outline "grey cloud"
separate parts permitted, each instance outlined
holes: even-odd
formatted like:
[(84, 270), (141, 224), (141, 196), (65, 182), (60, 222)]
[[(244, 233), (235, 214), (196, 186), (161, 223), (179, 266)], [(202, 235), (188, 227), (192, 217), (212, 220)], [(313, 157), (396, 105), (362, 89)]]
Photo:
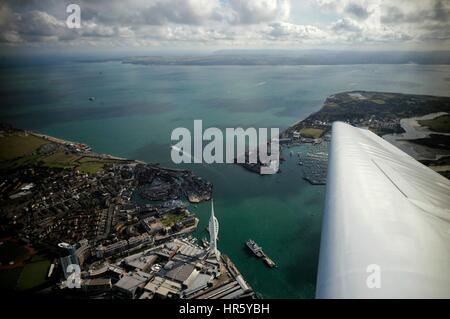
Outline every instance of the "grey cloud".
[(425, 8), (421, 7), (417, 10), (409, 10), (407, 11), (399, 5), (391, 4), (385, 6), (381, 18), (381, 20), (383, 23), (395, 25), (408, 23), (413, 24), (421, 24), (425, 22), (448, 22), (450, 15), (450, 2), (439, 0), (435, 0), (431, 7)]
[(113, 27), (101, 25), (93, 24), (92, 23), (84, 26), (82, 30), (82, 36), (91, 37), (110, 37), (114, 36), (118, 34), (118, 29), (117, 27)]
[(354, 3), (350, 3), (344, 8), (345, 12), (356, 18), (361, 19), (363, 20), (368, 18), (372, 13), (365, 7), (360, 4)]
[(431, 23), (423, 25), (420, 31), (421, 31), (420, 35), (418, 35), (418, 38), (423, 41), (444, 41), (450, 39), (450, 22), (445, 22), (447, 23)]
[(198, 25), (213, 20), (219, 20), (221, 16), (215, 13), (220, 10), (220, 4), (218, 0), (151, 0), (147, 1), (135, 0), (131, 0), (126, 2), (116, 0), (112, 1), (83, 1), (81, 5), (85, 19), (92, 20), (102, 23), (110, 24), (131, 25), (137, 26), (140, 25), (165, 25), (170, 23), (192, 25)]
[[(421, 41), (448, 41), (450, 38), (449, 24), (450, 12), (450, 2), (439, 0), (424, 2), (418, 8), (401, 6), (402, 3), (393, 3), (385, 7), (381, 19), (382, 23), (391, 27), (414, 30), (414, 39)], [(428, 2), (428, 6), (424, 5)]]
[(445, 2), (441, 0), (437, 0), (434, 7), (434, 16), (435, 20), (443, 22), (447, 22), (449, 18), (450, 14), (450, 7), (446, 1), (447, 5), (447, 6), (443, 3)]
[(33, 36), (57, 36), (61, 35), (65, 32), (66, 28), (65, 24), (61, 21), (52, 16), (47, 13), (42, 11), (35, 11), (26, 12), (18, 16), (15, 22), (17, 25), (17, 30), (20, 34), (24, 35)]

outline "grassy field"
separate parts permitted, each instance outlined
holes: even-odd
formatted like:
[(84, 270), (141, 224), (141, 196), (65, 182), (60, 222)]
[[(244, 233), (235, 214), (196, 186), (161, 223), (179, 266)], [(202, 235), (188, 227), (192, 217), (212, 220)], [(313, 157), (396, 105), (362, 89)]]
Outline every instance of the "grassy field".
[[(32, 257), (31, 261), (27, 262), (23, 267), (19, 267), (10, 269), (4, 269), (0, 270), (0, 290), (17, 290), (24, 291), (33, 288), (42, 284), (46, 282), (47, 275), (51, 262), (45, 257), (36, 255)], [(17, 258), (21, 258), (21, 256), (16, 256)]]
[(80, 164), (77, 168), (80, 172), (87, 173), (95, 173), (103, 169), (105, 163), (99, 161), (97, 162), (88, 162)]
[(103, 159), (95, 157), (87, 156), (85, 156), (75, 161), (79, 164), (76, 168), (82, 172), (87, 173), (93, 173), (97, 172), (102, 169), (103, 169), (105, 164), (111, 164), (120, 162), (120, 160), (108, 159)]
[(445, 133), (450, 133), (450, 115), (443, 115), (430, 120), (419, 120), (418, 122), (421, 126), (425, 126), (429, 128), (431, 130), (436, 132)]
[(44, 158), (43, 159), (44, 165), (50, 167), (62, 168), (66, 169), (70, 169), (74, 168), (77, 164), (73, 162), (79, 158), (80, 157), (72, 154), (67, 154), (62, 150), (60, 150)]
[(93, 156), (81, 156), (67, 152), (63, 146), (58, 146), (52, 154), (41, 155), (36, 151), (43, 145), (50, 142), (39, 137), (21, 132), (13, 132), (0, 137), (0, 169), (14, 169), (22, 166), (41, 165), (52, 168), (73, 169), (77, 169), (82, 172), (87, 173), (95, 173), (103, 169), (105, 164), (112, 163), (117, 163), (121, 160), (105, 159)]
[(21, 132), (19, 133), (9, 134), (0, 138), (0, 161), (6, 161), (15, 159), (21, 157), (25, 157), (30, 155), (34, 152), (41, 146), (49, 142), (38, 137)]
[(31, 155), (27, 155), (13, 159), (7, 160), (0, 160), (0, 169), (12, 169), (23, 166), (36, 164), (39, 160), (40, 156), (36, 154), (29, 154)]
[(323, 135), (324, 131), (323, 129), (311, 128), (302, 128), (300, 131), (301, 136), (304, 137), (315, 138), (319, 138)]
[(19, 278), (17, 282), (16, 289), (22, 291), (30, 289), (45, 283), (48, 271), (51, 263), (50, 260), (44, 258), (39, 256), (34, 256), (30, 263), (26, 264), (21, 273)]
[(385, 103), (385, 101), (381, 99), (375, 99), (371, 100), (372, 102), (380, 105), (384, 105)]
[(183, 214), (179, 214), (169, 213), (164, 216), (164, 217), (161, 221), (162, 224), (166, 227), (170, 227), (172, 226), (179, 221), (180, 221), (187, 215)]
[(0, 270), (0, 290), (5, 291), (10, 291), (14, 290), (16, 286), (23, 269), (24, 268), (16, 268), (12, 269)]
[(339, 107), (338, 106), (338, 104), (334, 102), (329, 102), (325, 104), (324, 104), (323, 108), (327, 108), (331, 109)]

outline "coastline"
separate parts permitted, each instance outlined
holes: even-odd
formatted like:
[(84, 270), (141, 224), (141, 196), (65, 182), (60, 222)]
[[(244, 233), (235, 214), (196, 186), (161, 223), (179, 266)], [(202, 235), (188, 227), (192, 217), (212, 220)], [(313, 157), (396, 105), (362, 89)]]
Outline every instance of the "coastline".
[[(436, 113), (432, 113), (422, 116), (401, 119), (400, 123), (405, 132), (400, 134), (388, 134), (381, 137), (404, 151), (413, 157), (417, 160), (436, 161), (445, 156), (450, 156), (450, 150), (439, 150), (415, 143), (415, 140), (420, 139), (430, 139), (435, 132), (431, 130), (426, 126), (420, 125), (418, 121), (425, 120), (432, 120), (444, 115), (448, 115), (448, 112), (440, 112)], [(450, 133), (441, 133), (438, 135), (450, 136)], [(439, 169), (441, 172), (443, 169)]]
[[(188, 170), (167, 169), (156, 165), (99, 154), (101, 159), (113, 159), (118, 162), (92, 173), (83, 174), (72, 168), (60, 168), (43, 166), (36, 162), (54, 155), (71, 158), (75, 155), (83, 158), (97, 156), (87, 145), (33, 132), (10, 128), (10, 131), (2, 131), (0, 139), (13, 139), (24, 143), (22, 150), (24, 156), (32, 156), (35, 162), (21, 163), (21, 157), (15, 158), (21, 165), (2, 171), (6, 178), (1, 187), (1, 197), (9, 199), (0, 205), (0, 211), (9, 213), (1, 218), (13, 219), (2, 227), (2, 231), (9, 229), (20, 245), (16, 248), (37, 247), (38, 254), (51, 269), (39, 285), (51, 286), (58, 291), (67, 292), (68, 287), (61, 275), (66, 276), (65, 265), (73, 262), (71, 255), (65, 257), (64, 247), (69, 247), (71, 254), (75, 253), (77, 264), (89, 274), (91, 269), (104, 268), (122, 274), (118, 282), (114, 274), (104, 272), (83, 278), (81, 285), (85, 295), (91, 288), (106, 295), (130, 298), (151, 299), (155, 296), (165, 296), (165, 290), (159, 288), (160, 281), (179, 282), (178, 271), (189, 272), (191, 278), (198, 278), (205, 285), (191, 284), (181, 285), (173, 284), (171, 294), (188, 299), (197, 298), (212, 298), (219, 293), (226, 299), (228, 295), (237, 298), (255, 298), (255, 293), (250, 285), (245, 281), (233, 262), (224, 254), (221, 259), (212, 258), (209, 247), (200, 247), (190, 234), (198, 228), (199, 218), (179, 199), (186, 198), (189, 202), (196, 203), (210, 200), (212, 196), (212, 185)], [(140, 187), (148, 184), (151, 188), (152, 199), (143, 205), (132, 199), (132, 194), (141, 192)], [(21, 272), (31, 267), (32, 261), (24, 261), (12, 259), (8, 267), (2, 267), (2, 271), (17, 270)], [(141, 288), (137, 293), (125, 284), (132, 279), (140, 282)], [(31, 207), (31, 211), (19, 209), (23, 205)], [(46, 151), (40, 158), (43, 147)], [(160, 263), (165, 266), (162, 273)], [(54, 143), (58, 147), (48, 147)], [(29, 148), (32, 141), (34, 149)], [(96, 281), (102, 281), (98, 287)], [(16, 193), (19, 188), (22, 192)]]
[(137, 160), (124, 158), (116, 156), (110, 154), (106, 154), (96, 153), (92, 151), (91, 147), (84, 143), (73, 141), (71, 141), (52, 136), (28, 130), (23, 130), (28, 134), (32, 135), (63, 146), (77, 146), (81, 151), (86, 152), (86, 155), (106, 159), (116, 160), (120, 161), (135, 162), (141, 164), (148, 164), (144, 162), (139, 160)]
[[(331, 124), (335, 121), (342, 121), (357, 127), (365, 127), (401, 149), (406, 153), (447, 177), (450, 175), (447, 162), (450, 155), (450, 150), (440, 147), (430, 147), (439, 143), (433, 141), (440, 136), (450, 136), (450, 133), (435, 132), (426, 127), (419, 124), (419, 120), (432, 120), (450, 113), (450, 97), (442, 97), (427, 95), (414, 95), (388, 92), (354, 91), (347, 91), (334, 94), (326, 98), (320, 110), (311, 114), (304, 119), (295, 123), (282, 132), (281, 137), (287, 141), (288, 147), (303, 143), (322, 143), (322, 139), (331, 129)], [(319, 133), (315, 136), (308, 135), (312, 129)], [(419, 140), (429, 141), (434, 143), (418, 143)]]

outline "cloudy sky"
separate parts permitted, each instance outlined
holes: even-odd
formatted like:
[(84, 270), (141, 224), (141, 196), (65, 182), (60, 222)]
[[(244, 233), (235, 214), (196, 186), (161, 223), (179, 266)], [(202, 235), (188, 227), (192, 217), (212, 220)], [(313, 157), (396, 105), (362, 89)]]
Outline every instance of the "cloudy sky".
[[(0, 0), (0, 49), (5, 50), (91, 50), (106, 49), (110, 50), (139, 49), (183, 49), (188, 50), (203, 49), (207, 50), (241, 48), (279, 48), (300, 49), (315, 48), (338, 49), (344, 48), (386, 50), (396, 49), (405, 50), (434, 50), (450, 49), (450, 0), (162, 0), (71, 0)], [(81, 9), (81, 29), (69, 29), (66, 24), (67, 15), (66, 8), (69, 3), (77, 3)]]

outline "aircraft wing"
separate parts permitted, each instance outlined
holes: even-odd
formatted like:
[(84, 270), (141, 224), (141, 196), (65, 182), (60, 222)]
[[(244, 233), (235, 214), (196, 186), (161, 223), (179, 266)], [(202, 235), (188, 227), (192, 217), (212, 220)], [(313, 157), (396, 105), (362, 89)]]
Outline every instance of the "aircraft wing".
[(332, 129), (332, 138), (330, 146), (325, 208), (324, 212), (316, 293), (316, 298), (450, 298), (450, 181), (419, 162), (370, 131), (353, 127), (343, 123), (335, 122)]

